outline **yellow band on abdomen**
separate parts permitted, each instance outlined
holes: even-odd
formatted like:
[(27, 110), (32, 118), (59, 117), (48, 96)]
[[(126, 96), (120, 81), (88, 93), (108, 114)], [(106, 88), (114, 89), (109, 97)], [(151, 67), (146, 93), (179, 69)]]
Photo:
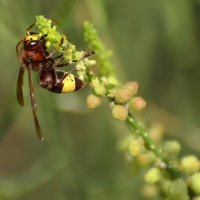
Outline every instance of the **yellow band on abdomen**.
[(62, 81), (63, 85), (62, 91), (63, 93), (74, 92), (75, 90), (76, 85), (75, 80), (75, 78), (73, 74), (68, 74), (70, 75), (66, 76), (66, 78)]

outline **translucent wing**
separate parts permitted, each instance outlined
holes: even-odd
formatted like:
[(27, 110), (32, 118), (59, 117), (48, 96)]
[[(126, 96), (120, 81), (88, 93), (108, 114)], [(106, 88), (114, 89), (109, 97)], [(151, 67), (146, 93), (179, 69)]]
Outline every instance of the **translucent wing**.
[(35, 125), (36, 131), (37, 134), (40, 140), (43, 140), (43, 136), (42, 135), (41, 130), (38, 119), (36, 113), (36, 106), (37, 108), (36, 104), (35, 95), (33, 86), (32, 82), (31, 69), (28, 68), (28, 72), (29, 86), (30, 93), (31, 103), (32, 111)]
[(22, 86), (23, 88), (23, 80), (24, 70), (21, 66), (20, 68), (18, 76), (17, 85), (17, 97), (18, 103), (22, 106), (24, 106), (23, 90)]

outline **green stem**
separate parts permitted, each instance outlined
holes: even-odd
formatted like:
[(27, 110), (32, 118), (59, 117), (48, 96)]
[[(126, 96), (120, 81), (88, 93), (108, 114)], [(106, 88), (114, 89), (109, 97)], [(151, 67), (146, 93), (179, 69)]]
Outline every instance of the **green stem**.
[(149, 135), (138, 121), (130, 114), (129, 115), (126, 121), (126, 122), (131, 131), (139, 135), (143, 138), (146, 148), (154, 153), (158, 159), (165, 163), (166, 169), (172, 177), (173, 178), (177, 178), (181, 177), (181, 173), (180, 172), (176, 167), (172, 165), (163, 152), (161, 148), (158, 147), (155, 143), (149, 136)]

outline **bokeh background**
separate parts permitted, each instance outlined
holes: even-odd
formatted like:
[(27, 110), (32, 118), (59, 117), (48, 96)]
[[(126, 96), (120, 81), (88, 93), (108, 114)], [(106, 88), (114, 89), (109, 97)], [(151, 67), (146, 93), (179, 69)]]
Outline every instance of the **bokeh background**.
[(38, 114), (45, 140), (41, 143), (36, 136), (32, 116), (26, 76), (25, 77), (24, 93), (26, 105), (22, 109), (18, 104), (16, 98), (16, 84), (19, 67), (19, 62), (16, 56), (15, 49), (16, 43), (24, 37), (26, 28), (35, 21), (35, 16), (41, 14), (59, 21), (61, 29), (80, 50), (87, 48), (83, 38), (83, 20), (89, 20), (94, 23), (107, 47), (113, 50), (112, 61), (122, 81), (137, 80), (140, 84), (140, 94), (147, 100), (148, 104), (146, 111), (139, 116), (148, 126), (155, 123), (160, 124), (165, 127), (166, 137), (179, 140), (182, 145), (182, 154), (196, 153), (197, 157), (200, 153), (200, 16), (200, 0), (69, 0), (0, 0), (0, 200), (30, 200), (37, 199), (60, 200), (131, 200), (146, 199), (142, 196), (143, 170), (132, 170), (133, 166), (129, 166), (123, 152), (119, 151), (117, 147), (123, 137), (128, 131), (123, 123), (112, 120), (108, 103), (93, 111), (88, 111), (85, 105), (86, 96), (92, 92), (88, 87), (76, 93), (60, 95), (47, 92), (37, 85), (37, 73), (34, 74), (34, 82), (38, 107)]

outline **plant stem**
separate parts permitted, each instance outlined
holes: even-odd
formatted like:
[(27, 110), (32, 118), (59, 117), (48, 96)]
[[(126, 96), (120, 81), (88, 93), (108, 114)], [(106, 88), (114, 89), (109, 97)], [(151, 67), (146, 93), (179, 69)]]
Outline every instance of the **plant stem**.
[(157, 146), (154, 141), (150, 138), (148, 133), (145, 130), (141, 124), (137, 121), (133, 115), (129, 114), (128, 118), (127, 118), (126, 122), (130, 130), (135, 133), (139, 135), (143, 138), (146, 148), (154, 153), (156, 157), (162, 161), (165, 165), (166, 167), (164, 168), (168, 171), (172, 178), (177, 178), (181, 177), (181, 173), (176, 167), (172, 165), (163, 152), (162, 149)]

